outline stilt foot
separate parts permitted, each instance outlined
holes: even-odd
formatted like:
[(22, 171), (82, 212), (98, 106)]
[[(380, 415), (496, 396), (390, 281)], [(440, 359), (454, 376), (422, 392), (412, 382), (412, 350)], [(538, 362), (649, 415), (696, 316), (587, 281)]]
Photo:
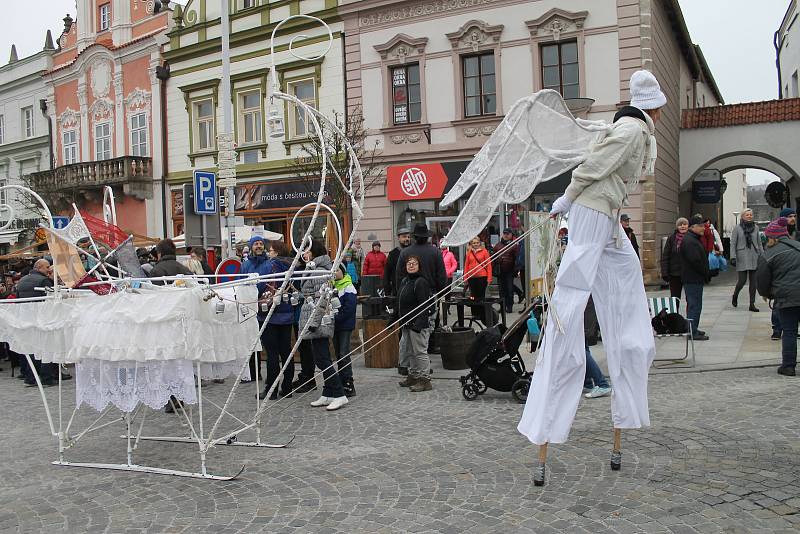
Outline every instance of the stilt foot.
[(535, 486), (540, 487), (544, 485), (545, 481), (545, 476), (546, 468), (544, 463), (539, 463), (534, 469), (533, 481)]
[(621, 468), (621, 463), (622, 453), (618, 450), (613, 450), (612, 453), (610, 463), (611, 470), (615, 471), (619, 471)]

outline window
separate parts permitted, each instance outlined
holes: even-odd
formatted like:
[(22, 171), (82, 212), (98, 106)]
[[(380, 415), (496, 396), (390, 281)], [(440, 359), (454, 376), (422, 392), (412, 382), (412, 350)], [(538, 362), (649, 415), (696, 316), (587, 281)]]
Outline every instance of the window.
[(105, 31), (109, 29), (110, 23), (110, 4), (102, 4), (99, 9), (99, 31)]
[(464, 113), (466, 117), (496, 114), (496, 91), (494, 54), (490, 53), (477, 56), (470, 56), (462, 58), (464, 98)]
[(541, 46), (543, 88), (552, 89), (561, 93), (564, 99), (576, 98), (580, 96), (578, 54), (577, 41), (565, 42)]
[(0, 144), (2, 144), (5, 142), (4, 138), (5, 138), (4, 117), (3, 115), (0, 115)]
[(207, 99), (195, 103), (194, 108), (196, 145), (196, 150), (205, 151), (213, 150), (215, 146), (214, 108), (212, 99)]
[[(0, 204), (7, 204), (7, 190), (0, 189), (0, 200)], [(0, 180), (0, 188), (7, 186), (8, 184), (6, 180)], [(9, 210), (2, 210), (0, 217), (9, 215)]]
[(257, 4), (257, 0), (242, 0), (242, 8), (245, 9), (251, 8), (256, 6)]
[(62, 133), (63, 157), (63, 161), (65, 165), (73, 164), (78, 162), (77, 151), (77, 135), (76, 130), (72, 129), (73, 130), (67, 130)]
[(27, 107), (22, 109), (22, 122), (26, 138), (31, 138), (35, 134), (34, 130), (33, 107)]
[(111, 159), (112, 155), (111, 150), (111, 130), (109, 121), (95, 125), (95, 160), (97, 161)]
[(796, 98), (800, 97), (800, 85), (798, 77), (798, 71), (795, 71), (792, 76), (791, 80), (792, 90), (792, 94), (786, 96), (791, 96), (792, 98)]
[[(316, 105), (315, 84), (315, 79), (308, 79), (295, 82), (290, 84), (290, 93), (304, 103), (312, 107)], [(303, 137), (309, 135), (307, 117), (305, 111), (293, 105), (292, 132), (293, 137)]]
[(147, 115), (144, 113), (138, 113), (130, 117), (131, 146), (132, 148), (131, 152), (133, 156), (148, 156), (148, 138)]
[(392, 96), (394, 124), (396, 125), (421, 122), (421, 101), (419, 64), (414, 64), (400, 67), (395, 67), (391, 69), (392, 82)]
[(261, 94), (259, 90), (244, 93), (240, 93), (239, 98), (240, 113), (239, 120), (239, 137), (241, 144), (256, 144), (262, 142), (262, 129)]

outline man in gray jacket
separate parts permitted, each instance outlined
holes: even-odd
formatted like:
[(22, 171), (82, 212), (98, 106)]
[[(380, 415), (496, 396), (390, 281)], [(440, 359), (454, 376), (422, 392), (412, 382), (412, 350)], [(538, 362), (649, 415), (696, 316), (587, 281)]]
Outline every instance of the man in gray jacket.
[(764, 232), (768, 240), (764, 255), (760, 257), (756, 274), (758, 291), (764, 298), (774, 300), (774, 308), (778, 310), (782, 332), (782, 362), (776, 371), (783, 376), (795, 376), (797, 359), (797, 341), (798, 321), (800, 317), (800, 243), (790, 239), (787, 227), (789, 223), (785, 217), (780, 217), (768, 225)]

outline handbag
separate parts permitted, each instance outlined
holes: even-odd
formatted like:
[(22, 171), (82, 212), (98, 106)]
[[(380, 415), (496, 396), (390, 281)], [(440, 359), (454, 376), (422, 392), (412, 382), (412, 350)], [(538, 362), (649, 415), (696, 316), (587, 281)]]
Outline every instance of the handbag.
[(718, 256), (719, 266), (719, 271), (722, 272), (726, 272), (728, 269), (728, 263), (724, 256)]

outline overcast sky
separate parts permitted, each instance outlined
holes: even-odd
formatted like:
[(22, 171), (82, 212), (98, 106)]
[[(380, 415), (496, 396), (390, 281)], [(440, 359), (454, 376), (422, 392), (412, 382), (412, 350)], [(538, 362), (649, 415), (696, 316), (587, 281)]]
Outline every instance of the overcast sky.
[[(693, 41), (701, 46), (726, 103), (733, 103), (777, 99), (777, 80), (773, 37), (789, 4), (789, 0), (680, 0)], [(0, 35), (0, 64), (7, 61), (12, 43), (16, 45), (20, 58), (42, 50), (47, 29), (51, 29), (55, 40), (63, 28), (63, 18), (67, 12), (75, 19), (75, 0), (28, 0), (24, 2), (4, 0), (11, 8), (4, 11), (4, 30)]]

